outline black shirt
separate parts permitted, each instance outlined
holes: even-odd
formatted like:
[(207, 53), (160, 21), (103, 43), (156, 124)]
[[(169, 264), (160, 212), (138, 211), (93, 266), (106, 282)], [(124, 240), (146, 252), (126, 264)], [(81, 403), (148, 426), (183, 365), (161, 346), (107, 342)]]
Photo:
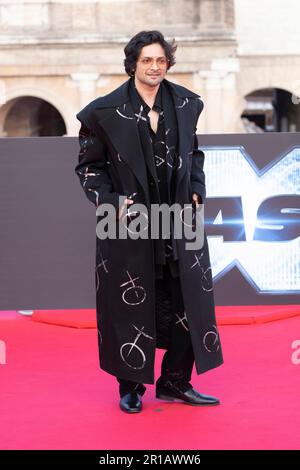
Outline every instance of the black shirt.
[[(174, 173), (176, 168), (176, 142), (170, 142), (175, 145), (167, 145), (166, 138), (165, 114), (163, 107), (163, 102), (171, 108), (173, 105), (171, 98), (163, 83), (160, 84), (152, 109), (160, 114), (159, 115), (156, 134), (152, 129), (149, 114), (151, 109), (139, 94), (132, 79), (129, 89), (130, 98), (136, 118), (139, 133), (143, 151), (146, 162), (150, 193), (150, 200), (151, 204), (160, 204), (165, 203), (169, 205), (172, 203), (172, 188), (168, 182), (168, 171), (172, 171), (171, 183), (174, 183)], [(162, 265), (168, 263), (173, 277), (179, 276), (178, 265), (178, 261), (174, 259), (173, 252), (172, 242), (169, 234), (165, 239), (154, 240), (154, 244), (156, 271), (156, 278), (162, 278)], [(177, 128), (173, 122), (170, 137), (172, 133), (177, 133)], [(174, 108), (170, 111), (175, 113)], [(171, 130), (167, 127), (168, 132)]]

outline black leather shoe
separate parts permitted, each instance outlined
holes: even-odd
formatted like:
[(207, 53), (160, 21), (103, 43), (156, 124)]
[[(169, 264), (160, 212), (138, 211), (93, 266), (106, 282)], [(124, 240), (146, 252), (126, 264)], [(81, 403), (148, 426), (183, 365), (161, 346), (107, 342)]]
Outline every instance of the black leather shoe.
[(187, 404), (196, 406), (197, 405), (216, 405), (220, 403), (218, 399), (212, 396), (201, 394), (190, 386), (191, 387), (187, 390), (182, 389), (171, 382), (167, 381), (164, 385), (157, 385), (156, 390), (156, 398), (169, 401), (173, 401), (178, 400)]
[(120, 401), (120, 407), (122, 411), (129, 413), (137, 413), (141, 411), (142, 409), (142, 403), (140, 395), (136, 392), (130, 392), (123, 396)]

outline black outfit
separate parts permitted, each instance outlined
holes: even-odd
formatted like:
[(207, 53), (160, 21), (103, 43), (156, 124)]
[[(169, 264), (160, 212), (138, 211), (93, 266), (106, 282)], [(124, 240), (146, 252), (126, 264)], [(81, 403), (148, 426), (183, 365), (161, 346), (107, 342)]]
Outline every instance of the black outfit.
[[(123, 240), (118, 237), (109, 237), (103, 240), (95, 234), (96, 242), (95, 265), (95, 276), (99, 363), (102, 370), (114, 376), (139, 383), (155, 384), (154, 369), (156, 348), (167, 349), (169, 342), (158, 344), (155, 304), (157, 292), (153, 283), (155, 277), (154, 260), (154, 240), (149, 237)], [(81, 125), (79, 135), (80, 152), (75, 170), (86, 198), (96, 207), (109, 203), (117, 210), (120, 203), (120, 195), (137, 195), (134, 202), (143, 204), (150, 210), (151, 201), (157, 194), (153, 171), (153, 148), (149, 138), (147, 145), (141, 144), (138, 126), (138, 117), (132, 106), (128, 91), (134, 79), (129, 78), (112, 92), (89, 103), (76, 115)], [(173, 248), (174, 262), (178, 258), (180, 270), (180, 281), (184, 304), (194, 351), (196, 371), (200, 374), (220, 366), (223, 362), (221, 343), (216, 321), (212, 275), (207, 235), (204, 229), (204, 246), (200, 249), (187, 249), (186, 243), (191, 242), (184, 229)], [(166, 157), (170, 157), (170, 149), (174, 144), (169, 142), (169, 138), (176, 139), (176, 148), (171, 150), (179, 154), (175, 180), (176, 202), (182, 207), (190, 203), (194, 192), (200, 195), (204, 203), (206, 196), (205, 175), (203, 169), (205, 154), (199, 147), (196, 133), (198, 120), (204, 106), (200, 96), (184, 87), (165, 79), (161, 82), (167, 89), (173, 101), (170, 114), (162, 89), (162, 107), (165, 119), (165, 142), (169, 150)], [(171, 167), (166, 164), (167, 180), (172, 199)], [(177, 127), (177, 134), (167, 131)], [(147, 171), (151, 178), (149, 183)], [(174, 126), (169, 123), (175, 120)], [(169, 317), (173, 314), (170, 308)], [(129, 349), (130, 344), (135, 346)]]
[[(184, 305), (180, 283), (178, 258), (172, 230), (173, 225), (171, 220), (171, 229), (169, 234), (163, 238), (161, 232), (158, 240), (154, 239), (155, 273), (156, 319), (157, 324), (165, 329), (164, 334), (169, 337), (168, 346), (162, 361), (160, 381), (170, 380), (180, 386), (183, 391), (188, 390), (194, 362), (194, 354), (184, 310)], [(173, 100), (165, 85), (161, 83), (152, 109), (159, 113), (157, 132), (153, 131), (148, 113), (151, 109), (140, 96), (132, 80), (129, 87), (129, 94), (137, 122), (139, 135), (143, 150), (146, 163), (151, 204), (156, 203), (160, 204), (165, 203), (171, 205), (175, 199), (174, 190), (175, 186), (176, 170), (179, 163), (177, 150), (178, 144), (178, 131)], [(147, 388), (142, 384), (117, 378), (120, 385), (119, 389), (121, 397), (134, 390), (142, 396)], [(169, 312), (171, 306), (172, 318), (164, 318), (164, 309)]]
[[(135, 87), (133, 79), (129, 88), (129, 95), (137, 121), (138, 131), (146, 162), (148, 180), (148, 184), (150, 189), (150, 200), (151, 204), (166, 204), (171, 205), (174, 201), (175, 196), (174, 192), (177, 164), (178, 166), (177, 141), (177, 124), (172, 97), (163, 83), (159, 87), (153, 107), (153, 110), (159, 113), (158, 125), (156, 134), (152, 129), (149, 116), (150, 108), (141, 97)], [(164, 240), (161, 235), (157, 240), (153, 239), (154, 247), (155, 265), (156, 279), (162, 278), (163, 274), (162, 266), (168, 263), (173, 277), (179, 276), (178, 258), (172, 231)]]
[[(163, 357), (161, 368), (161, 377), (156, 381), (162, 383), (168, 380), (175, 384), (184, 392), (190, 388), (189, 381), (190, 383), (194, 360), (194, 354), (189, 331), (187, 328), (187, 322), (185, 318), (184, 306), (179, 277), (172, 278), (168, 264), (163, 267), (163, 279), (156, 280), (156, 292), (159, 290), (169, 297), (172, 303), (173, 311), (172, 322), (170, 326), (170, 340), (168, 348)], [(121, 397), (130, 392), (135, 391), (141, 395), (145, 394), (146, 388), (143, 384), (117, 378), (119, 384), (119, 391)], [(178, 310), (178, 305), (181, 308)]]

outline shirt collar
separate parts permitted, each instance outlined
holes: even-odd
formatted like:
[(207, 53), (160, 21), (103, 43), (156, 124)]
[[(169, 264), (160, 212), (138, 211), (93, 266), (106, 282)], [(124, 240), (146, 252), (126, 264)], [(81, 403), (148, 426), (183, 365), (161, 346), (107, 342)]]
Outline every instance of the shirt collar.
[[(133, 102), (133, 107), (138, 108), (142, 105), (144, 110), (146, 114), (148, 114), (151, 108), (150, 108), (140, 95), (137, 90), (134, 83), (134, 79), (132, 79), (130, 89), (130, 94), (132, 98)], [(156, 95), (155, 101), (152, 109), (157, 112), (161, 112), (162, 108), (162, 84), (160, 84), (158, 91)]]

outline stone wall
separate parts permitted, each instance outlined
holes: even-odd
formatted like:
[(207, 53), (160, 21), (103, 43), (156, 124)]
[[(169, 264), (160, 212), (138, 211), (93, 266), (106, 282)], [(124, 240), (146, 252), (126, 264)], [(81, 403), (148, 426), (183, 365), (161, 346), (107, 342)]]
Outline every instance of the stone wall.
[[(92, 99), (109, 92), (127, 79), (123, 65), (124, 47), (132, 35), (143, 29), (159, 29), (170, 39), (175, 38), (178, 45), (177, 63), (169, 72), (167, 78), (191, 89), (200, 94), (204, 101), (205, 107), (199, 122), (198, 131), (208, 133), (245, 132), (240, 117), (246, 103), (244, 95), (256, 89), (273, 86), (279, 86), (291, 91), (293, 77), (300, 76), (299, 69), (300, 54), (289, 55), (277, 53), (273, 56), (271, 47), (262, 55), (249, 25), (245, 34), (246, 14), (241, 5), (249, 12), (253, 28), (257, 18), (254, 4), (270, 4), (269, 13), (277, 23), (283, 8), (276, 9), (276, 1), (261, 0), (132, 0), (0, 0), (0, 105), (0, 135), (5, 135), (3, 127), (10, 100), (23, 96), (34, 96), (47, 101), (59, 111), (65, 122), (68, 135), (77, 135), (79, 125), (74, 114)], [(288, 39), (283, 36), (281, 41), (283, 48)], [(254, 47), (250, 49), (245, 46), (252, 43)]]

